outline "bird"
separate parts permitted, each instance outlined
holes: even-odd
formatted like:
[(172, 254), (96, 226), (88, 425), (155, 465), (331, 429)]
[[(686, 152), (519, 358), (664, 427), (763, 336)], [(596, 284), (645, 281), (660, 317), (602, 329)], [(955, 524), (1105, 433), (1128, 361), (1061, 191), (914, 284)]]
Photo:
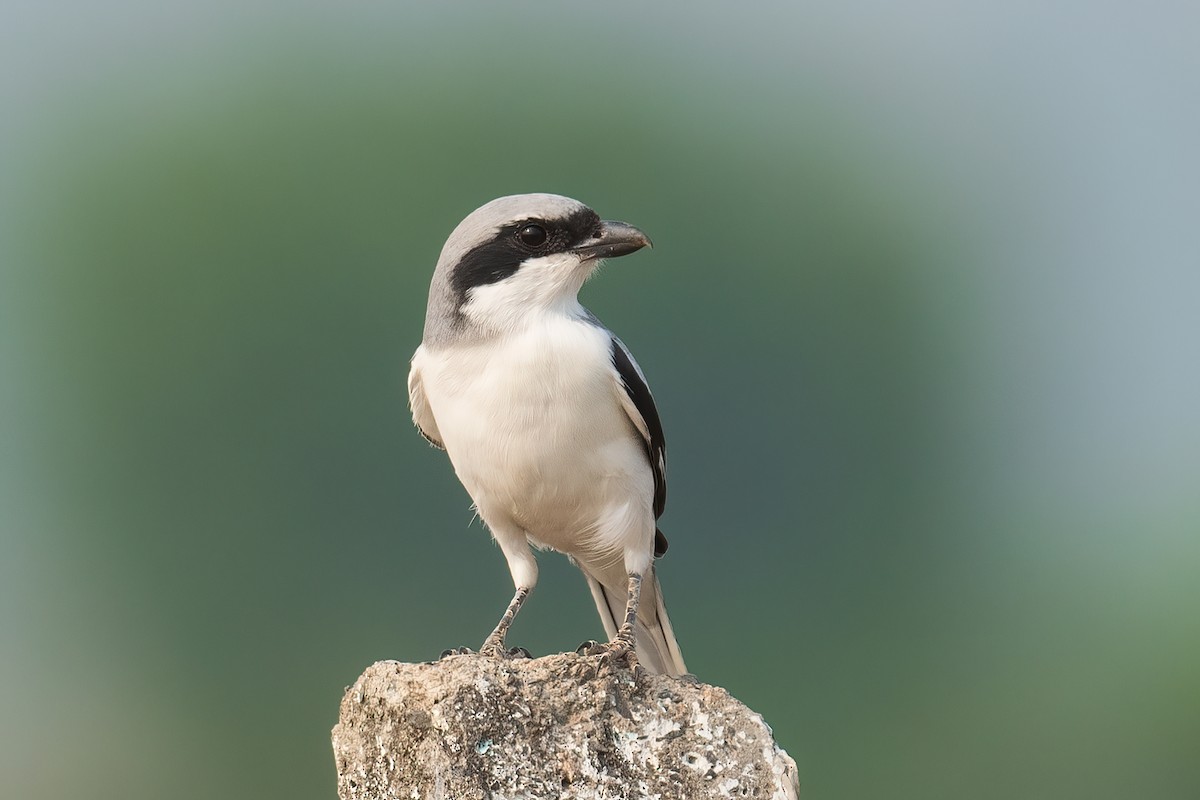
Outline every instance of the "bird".
[(536, 193), (498, 197), (470, 213), (453, 230), (443, 246), (431, 280), (422, 340), (411, 360), (408, 389), (412, 418), (422, 437), (446, 452), (475, 509), (506, 559), (516, 592), (479, 653), (496, 659), (529, 654), (521, 648), (506, 649), (507, 630), (538, 581), (538, 566), (533, 549), (562, 552), (583, 572), (609, 641), (584, 643), (578, 652), (661, 674), (682, 675), (687, 671), (665, 607), (653, 561), (667, 551), (667, 540), (656, 525), (666, 503), (666, 446), (662, 424), (644, 374), (624, 343), (578, 301), (579, 290), (603, 260), (628, 255), (652, 244), (646, 234), (626, 222), (604, 220), (587, 205), (563, 195)]

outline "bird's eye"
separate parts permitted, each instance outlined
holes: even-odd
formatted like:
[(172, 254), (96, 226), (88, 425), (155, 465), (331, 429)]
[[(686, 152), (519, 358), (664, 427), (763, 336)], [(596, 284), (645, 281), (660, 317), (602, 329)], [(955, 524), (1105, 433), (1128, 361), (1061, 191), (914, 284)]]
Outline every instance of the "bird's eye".
[(536, 247), (545, 243), (548, 237), (546, 230), (539, 225), (533, 224), (529, 224), (520, 229), (518, 236), (521, 241), (527, 246)]

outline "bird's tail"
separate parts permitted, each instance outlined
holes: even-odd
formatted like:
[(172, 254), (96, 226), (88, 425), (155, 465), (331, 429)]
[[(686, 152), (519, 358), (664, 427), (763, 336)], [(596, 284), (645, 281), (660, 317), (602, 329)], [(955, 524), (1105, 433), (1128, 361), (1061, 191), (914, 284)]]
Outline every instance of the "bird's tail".
[[(635, 630), (636, 653), (639, 663), (650, 672), (671, 675), (683, 675), (687, 671), (664, 604), (661, 589), (654, 569), (652, 566), (643, 578)], [(627, 578), (622, 570), (605, 570), (597, 577), (583, 564), (579, 564), (590, 588), (607, 635), (611, 639), (616, 635), (619, 625), (624, 620), (627, 598)]]

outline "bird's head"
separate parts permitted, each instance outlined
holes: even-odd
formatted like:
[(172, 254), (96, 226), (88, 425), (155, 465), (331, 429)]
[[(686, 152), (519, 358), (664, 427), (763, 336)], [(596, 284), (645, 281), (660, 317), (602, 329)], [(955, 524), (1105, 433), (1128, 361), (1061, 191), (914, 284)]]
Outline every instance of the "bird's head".
[(460, 336), (485, 336), (518, 327), (540, 314), (577, 307), (577, 292), (602, 259), (629, 254), (651, 244), (645, 233), (626, 223), (601, 219), (592, 209), (574, 199), (552, 194), (528, 194), (503, 197), (490, 202), (471, 213), (453, 231), (443, 247), (431, 284), (425, 331), (427, 344)]

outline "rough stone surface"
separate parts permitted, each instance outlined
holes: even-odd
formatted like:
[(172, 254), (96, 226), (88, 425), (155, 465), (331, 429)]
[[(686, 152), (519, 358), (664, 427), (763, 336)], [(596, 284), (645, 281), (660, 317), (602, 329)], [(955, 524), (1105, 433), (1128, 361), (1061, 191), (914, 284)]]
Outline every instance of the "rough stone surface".
[(566, 654), (537, 659), (501, 661), (471, 655), (453, 656), (434, 663), (411, 664), (388, 661), (374, 664), (346, 691), (332, 736), (341, 800), (573, 798), (693, 800), (708, 798), (797, 798), (798, 786), (795, 762), (774, 742), (769, 728), (760, 717), (723, 689), (691, 680), (629, 671), (596, 658)]

